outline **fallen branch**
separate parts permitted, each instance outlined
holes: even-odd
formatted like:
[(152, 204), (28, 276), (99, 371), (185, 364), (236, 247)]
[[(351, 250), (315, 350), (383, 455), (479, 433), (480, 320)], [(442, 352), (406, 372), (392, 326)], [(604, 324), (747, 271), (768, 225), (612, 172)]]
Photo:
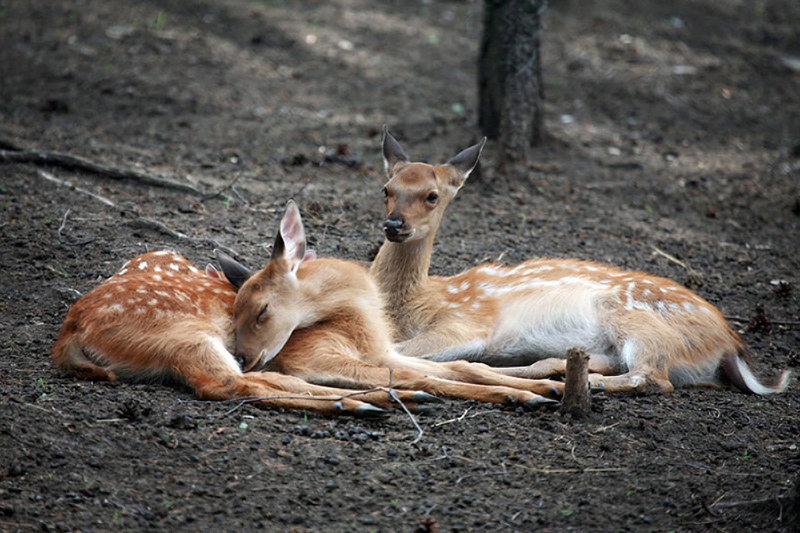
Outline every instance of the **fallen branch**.
[[(148, 185), (162, 187), (190, 193), (196, 195), (203, 195), (203, 192), (191, 185), (177, 182), (161, 177), (130, 169), (125, 169), (113, 167), (92, 161), (82, 157), (64, 153), (23, 149), (15, 150), (1, 149), (0, 154), (0, 163), (28, 163), (43, 166), (54, 166), (70, 170), (76, 170), (101, 175), (112, 179), (131, 180)], [(16, 146), (3, 140), (0, 145), (9, 147)]]
[(219, 249), (235, 258), (240, 257), (237, 252), (226, 246), (211, 238), (195, 238), (168, 228), (164, 223), (155, 220), (144, 218), (140, 218), (127, 222), (126, 225), (135, 229), (147, 229), (154, 230), (169, 236), (177, 240), (184, 240), (198, 244), (208, 245), (216, 249)]

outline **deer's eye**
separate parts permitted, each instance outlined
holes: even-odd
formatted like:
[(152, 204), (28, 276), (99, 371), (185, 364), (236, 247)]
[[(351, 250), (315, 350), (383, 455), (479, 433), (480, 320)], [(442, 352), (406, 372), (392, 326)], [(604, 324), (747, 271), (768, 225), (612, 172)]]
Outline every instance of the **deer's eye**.
[(438, 200), (439, 196), (437, 193), (432, 192), (426, 197), (426, 201), (430, 204), (436, 204)]
[(256, 318), (256, 322), (259, 324), (265, 319), (268, 311), (269, 305), (270, 304), (266, 304), (259, 313)]
[(382, 191), (384, 196), (384, 198), (388, 198), (389, 194), (387, 187), (383, 187)]

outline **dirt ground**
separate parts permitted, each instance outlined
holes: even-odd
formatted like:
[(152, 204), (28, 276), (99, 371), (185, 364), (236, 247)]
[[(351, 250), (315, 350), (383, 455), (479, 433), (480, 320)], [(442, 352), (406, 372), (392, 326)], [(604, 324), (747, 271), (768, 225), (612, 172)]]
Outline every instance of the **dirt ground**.
[(0, 164), (0, 332), (0, 531), (380, 531), (384, 532), (529, 531), (743, 532), (798, 531), (800, 304), (800, 8), (794, 0), (662, 2), (585, 2), (554, 0), (546, 14), (543, 47), (548, 136), (523, 178), (508, 184), (498, 175), (490, 142), (481, 169), (450, 207), (432, 260), (434, 273), (454, 273), (487, 259), (519, 260), (540, 255), (586, 258), (658, 274), (687, 284), (720, 308), (753, 349), (755, 368), (765, 376), (796, 367), (787, 393), (765, 399), (729, 390), (682, 389), (669, 396), (595, 396), (591, 419), (579, 423), (554, 412), (527, 412), (449, 399), (439, 412), (417, 418), (424, 432), (420, 443), (410, 418), (398, 411), (384, 420), (327, 419), (310, 413), (273, 411), (196, 401), (186, 390), (161, 385), (81, 382), (57, 372), (48, 356), (68, 306), (136, 254), (163, 247), (177, 249), (201, 266), (211, 261), (214, 246), (227, 246), (251, 267), (263, 265), (283, 206), (293, 197), (302, 207), (311, 243), (320, 254), (370, 261), (381, 242), (380, 126), (387, 123), (414, 159), (440, 162), (477, 140), (475, 67), (481, 28), (481, 1), (175, 1), (0, 1), (0, 135), (3, 145), (57, 151), (194, 185), (212, 198), (100, 175), (32, 164)]

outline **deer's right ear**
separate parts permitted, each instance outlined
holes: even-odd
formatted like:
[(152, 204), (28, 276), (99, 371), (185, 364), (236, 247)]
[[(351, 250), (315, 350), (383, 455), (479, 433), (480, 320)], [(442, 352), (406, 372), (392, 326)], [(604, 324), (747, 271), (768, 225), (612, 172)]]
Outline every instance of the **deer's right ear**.
[(238, 289), (252, 276), (253, 272), (249, 269), (225, 253), (219, 250), (214, 250), (214, 253), (226, 278)]
[(394, 166), (396, 164), (400, 162), (407, 162), (409, 159), (399, 142), (390, 134), (386, 125), (384, 125), (383, 128), (382, 151), (384, 162), (385, 171), (388, 173)]
[(448, 160), (446, 164), (454, 168), (458, 173), (463, 175), (462, 183), (476, 167), (483, 149), (488, 138), (484, 137), (479, 143), (478, 143), (460, 152), (449, 160)]
[(290, 272), (295, 273), (306, 256), (306, 241), (305, 234), (298, 206), (293, 200), (289, 200), (283, 217), (281, 221), (280, 230), (274, 245), (272, 259), (281, 258), (285, 260)]

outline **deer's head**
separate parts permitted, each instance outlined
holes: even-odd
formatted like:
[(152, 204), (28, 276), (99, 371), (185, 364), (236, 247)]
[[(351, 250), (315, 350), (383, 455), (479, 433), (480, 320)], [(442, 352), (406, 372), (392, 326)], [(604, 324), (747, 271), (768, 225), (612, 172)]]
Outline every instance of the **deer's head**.
[(235, 353), (244, 371), (255, 370), (262, 367), (279, 353), (295, 329), (308, 325), (313, 319), (313, 311), (302, 296), (302, 288), (297, 272), (301, 264), (316, 257), (314, 253), (306, 250), (306, 239), (298, 207), (293, 201), (289, 201), (276, 238), (269, 263), (260, 271), (253, 273), (230, 257), (217, 252), (217, 257), (228, 280), (238, 288), (234, 309)]
[(437, 230), (446, 207), (455, 196), (477, 164), (486, 141), (485, 137), (477, 144), (460, 152), (443, 164), (434, 166), (426, 163), (411, 162), (398, 141), (388, 132), (388, 128), (383, 129), (382, 152), (388, 180), (383, 189), (387, 215), (383, 225), (383, 230), (387, 239), (395, 243), (412, 242), (426, 238)]

